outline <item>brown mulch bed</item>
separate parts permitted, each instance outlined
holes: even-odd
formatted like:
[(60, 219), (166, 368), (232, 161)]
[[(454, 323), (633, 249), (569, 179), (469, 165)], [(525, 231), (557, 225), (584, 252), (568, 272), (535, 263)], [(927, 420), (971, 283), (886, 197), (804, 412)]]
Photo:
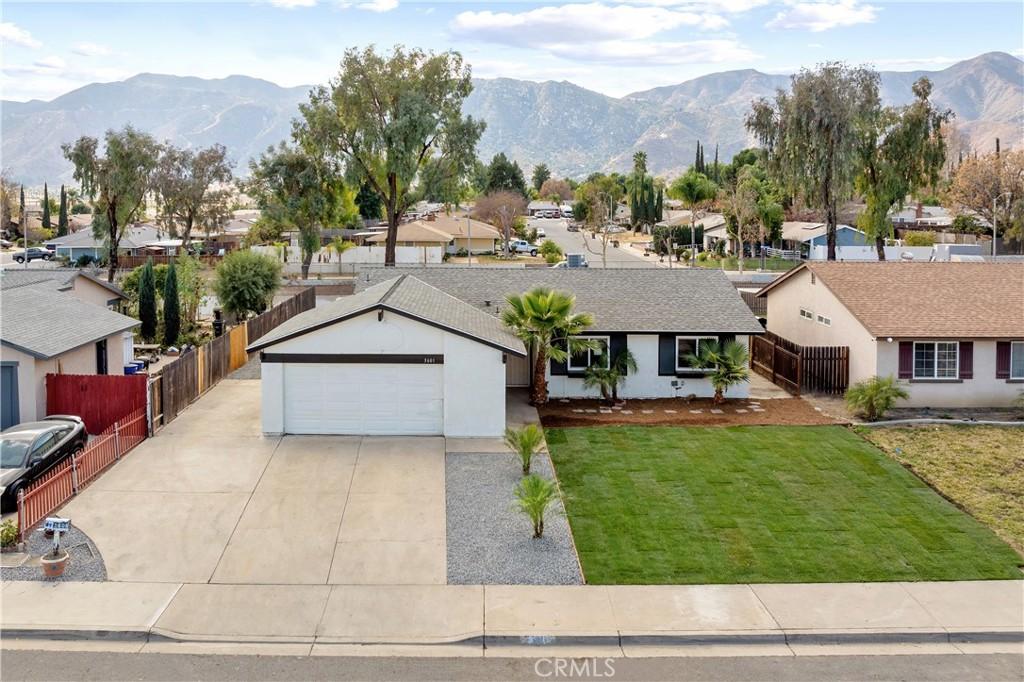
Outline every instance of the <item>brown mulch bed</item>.
[[(631, 425), (731, 426), (748, 425), (823, 425), (839, 423), (799, 398), (765, 399), (728, 399), (724, 404), (715, 406), (710, 399), (663, 398), (659, 399), (631, 399), (618, 408), (611, 408), (598, 399), (571, 399), (566, 401), (555, 399), (537, 409), (544, 427)], [(722, 410), (721, 414), (711, 413), (711, 409)]]

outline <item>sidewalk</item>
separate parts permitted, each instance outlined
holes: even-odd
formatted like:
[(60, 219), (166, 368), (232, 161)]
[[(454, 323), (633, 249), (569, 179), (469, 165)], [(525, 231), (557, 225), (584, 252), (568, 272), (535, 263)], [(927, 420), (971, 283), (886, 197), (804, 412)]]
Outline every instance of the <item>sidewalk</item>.
[(931, 644), (984, 643), (1020, 651), (1024, 642), (1024, 581), (979, 581), (975, 582), (650, 586), (486, 586), (246, 585), (112, 582), (102, 583), (7, 582), (2, 585), (2, 636), (8, 638), (159, 640), (199, 643), (253, 643), (323, 645), (424, 645), (457, 644), (494, 648), (606, 646), (620, 650), (632, 646), (744, 645)]

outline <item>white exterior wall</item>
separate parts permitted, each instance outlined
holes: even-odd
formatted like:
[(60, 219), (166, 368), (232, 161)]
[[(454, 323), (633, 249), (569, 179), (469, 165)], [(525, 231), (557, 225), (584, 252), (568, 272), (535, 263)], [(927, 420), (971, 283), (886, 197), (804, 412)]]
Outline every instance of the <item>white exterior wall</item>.
[[(46, 375), (53, 373), (76, 374), (95, 374), (97, 370), (95, 344), (90, 343), (49, 360), (41, 360), (7, 346), (3, 346), (0, 359), (18, 363), (18, 383), (19, 419), (23, 422), (36, 420), (46, 416)], [(108, 374), (115, 375), (123, 375), (123, 339), (119, 334), (107, 337)]]
[[(804, 269), (770, 291), (767, 296), (767, 330), (797, 344), (807, 346), (850, 346), (850, 385), (876, 374), (876, 357), (873, 337), (820, 280), (811, 285), (810, 271)], [(815, 320), (806, 320), (800, 316), (800, 307), (808, 309), (815, 315)], [(819, 313), (831, 318), (831, 327), (818, 323), (816, 318)]]
[[(444, 355), (444, 435), (494, 437), (502, 434), (505, 424), (505, 366), (502, 361), (502, 351), (418, 321), (386, 311), (382, 321), (378, 321), (377, 310), (266, 348), (264, 352), (283, 353), (431, 354)], [(284, 429), (284, 385), (282, 364), (265, 362), (261, 374), (263, 431), (269, 435), (282, 433)]]
[[(659, 376), (659, 337), (655, 334), (628, 334), (627, 347), (633, 355), (637, 365), (637, 372), (630, 372), (618, 391), (619, 397), (629, 399), (685, 397), (692, 394), (698, 397), (713, 397), (714, 391), (709, 380), (703, 377)], [(550, 398), (600, 397), (599, 389), (588, 389), (583, 386), (583, 378), (576, 376), (551, 376), (549, 360), (546, 372)], [(745, 383), (729, 389), (726, 398), (746, 398), (749, 394), (749, 384)], [(736, 342), (748, 346), (750, 337), (743, 335), (736, 335)], [(678, 388), (671, 385), (673, 381), (679, 382)]]
[(898, 383), (910, 394), (910, 399), (897, 401), (896, 407), (929, 407), (940, 408), (977, 407), (1005, 407), (1010, 405), (1024, 388), (1024, 383), (995, 378), (996, 356), (996, 341), (986, 339), (922, 339), (894, 339), (892, 344), (881, 338), (877, 343), (877, 361), (880, 375), (898, 377), (899, 361), (899, 341), (915, 340), (920, 341), (973, 341), (973, 379), (938, 381), (899, 379)]
[[(848, 245), (836, 247), (836, 259), (840, 261), (877, 261), (877, 251), (875, 245)], [(932, 258), (933, 250), (931, 246), (918, 247), (896, 246), (886, 246), (884, 249), (887, 261), (900, 261), (903, 254), (912, 254), (914, 262), (927, 262)], [(827, 260), (827, 245), (815, 245), (810, 248), (809, 260)]]

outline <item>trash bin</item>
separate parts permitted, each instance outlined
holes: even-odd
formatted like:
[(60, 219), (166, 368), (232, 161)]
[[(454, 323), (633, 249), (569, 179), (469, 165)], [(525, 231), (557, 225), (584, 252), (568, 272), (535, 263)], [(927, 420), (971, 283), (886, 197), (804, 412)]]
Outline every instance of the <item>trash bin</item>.
[(611, 242), (614, 248), (618, 248), (620, 244), (619, 245), (619, 240), (616, 239)]

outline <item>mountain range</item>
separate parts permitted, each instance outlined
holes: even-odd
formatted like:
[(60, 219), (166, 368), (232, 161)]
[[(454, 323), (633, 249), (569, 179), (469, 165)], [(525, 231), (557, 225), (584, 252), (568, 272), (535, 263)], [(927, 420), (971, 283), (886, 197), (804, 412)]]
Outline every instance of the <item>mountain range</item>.
[[(752, 100), (788, 86), (789, 76), (742, 70), (710, 74), (675, 85), (633, 93), (617, 99), (565, 82), (535, 82), (503, 78), (474, 80), (474, 89), (464, 105), (464, 112), (488, 122), (477, 152), (484, 161), (502, 150), (527, 170), (544, 161), (557, 176), (581, 177), (595, 170), (628, 170), (634, 151), (644, 150), (653, 173), (675, 175), (692, 163), (698, 139), (704, 144), (708, 163), (717, 143), (722, 161), (753, 142), (742, 124)], [(68, 182), (72, 172), (59, 146), (82, 135), (97, 135), (129, 123), (177, 146), (226, 145), (238, 174), (245, 175), (249, 159), (270, 145), (287, 138), (299, 103), (306, 100), (309, 86), (284, 88), (264, 80), (239, 75), (217, 80), (142, 73), (121, 82), (90, 84), (49, 101), (2, 102), (2, 154), (4, 171), (10, 178), (30, 184)], [(912, 100), (911, 84), (923, 75), (933, 80), (933, 102), (955, 112), (957, 124), (975, 149), (983, 153), (994, 148), (997, 137), (1005, 148), (1024, 145), (1024, 62), (1008, 54), (993, 51), (937, 71), (880, 72), (883, 101), (902, 105)]]

